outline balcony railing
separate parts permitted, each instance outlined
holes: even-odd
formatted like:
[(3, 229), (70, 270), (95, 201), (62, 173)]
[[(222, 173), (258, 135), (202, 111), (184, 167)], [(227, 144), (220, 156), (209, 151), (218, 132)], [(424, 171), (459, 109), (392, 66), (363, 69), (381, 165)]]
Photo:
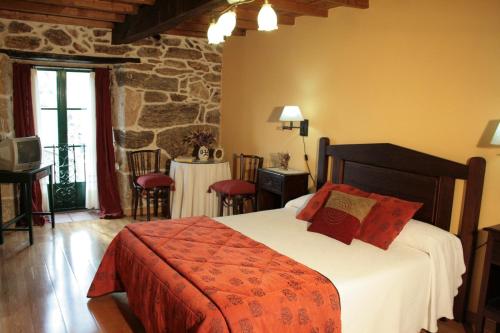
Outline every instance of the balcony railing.
[(80, 209), (85, 208), (86, 171), (85, 163), (86, 157), (85, 151), (86, 147), (82, 144), (60, 144), (58, 145), (44, 146), (44, 163), (49, 163), (54, 165), (54, 208), (58, 211)]

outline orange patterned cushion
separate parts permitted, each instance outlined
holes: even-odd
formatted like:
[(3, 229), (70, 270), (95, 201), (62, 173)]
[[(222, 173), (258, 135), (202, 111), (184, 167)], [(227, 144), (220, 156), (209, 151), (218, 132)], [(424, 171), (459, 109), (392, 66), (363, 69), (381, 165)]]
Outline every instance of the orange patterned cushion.
[(330, 191), (333, 190), (363, 197), (368, 197), (369, 193), (360, 190), (354, 187), (344, 184), (334, 184), (330, 182), (326, 182), (324, 186), (319, 189), (309, 201), (305, 207), (300, 211), (296, 217), (298, 219), (306, 221), (311, 221), (315, 214), (321, 209), (328, 198)]
[(312, 223), (307, 230), (317, 232), (336, 239), (346, 244), (350, 244), (352, 240), (359, 232), (361, 225), (372, 209), (377, 204), (376, 200), (333, 190), (330, 193), (328, 199), (323, 207), (319, 209), (312, 219)]
[(378, 203), (365, 220), (361, 227), (360, 233), (357, 238), (380, 248), (386, 250), (408, 222), (423, 205), (422, 203), (408, 201), (388, 196), (373, 193), (368, 197), (378, 201)]

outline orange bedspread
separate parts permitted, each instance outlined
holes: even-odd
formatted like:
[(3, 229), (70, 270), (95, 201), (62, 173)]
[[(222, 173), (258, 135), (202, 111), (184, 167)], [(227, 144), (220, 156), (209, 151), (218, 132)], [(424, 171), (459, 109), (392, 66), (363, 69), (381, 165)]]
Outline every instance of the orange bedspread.
[(132, 224), (123, 229), (112, 242), (107, 250), (88, 293), (88, 297), (96, 297), (116, 291), (126, 291), (131, 309), (140, 319), (148, 332), (321, 332), (341, 332), (339, 295), (334, 285), (319, 273), (218, 222), (206, 217), (195, 217), (169, 221)]

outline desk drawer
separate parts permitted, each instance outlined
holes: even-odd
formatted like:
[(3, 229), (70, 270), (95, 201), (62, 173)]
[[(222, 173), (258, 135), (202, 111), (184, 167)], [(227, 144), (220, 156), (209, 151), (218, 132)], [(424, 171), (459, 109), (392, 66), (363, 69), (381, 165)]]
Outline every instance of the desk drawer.
[(259, 175), (259, 183), (261, 188), (275, 193), (277, 194), (281, 194), (282, 192), (283, 181), (281, 177), (272, 173), (266, 172), (260, 172)]
[(496, 240), (498, 241), (493, 241), (492, 255), (491, 262), (497, 265), (500, 265), (500, 241)]

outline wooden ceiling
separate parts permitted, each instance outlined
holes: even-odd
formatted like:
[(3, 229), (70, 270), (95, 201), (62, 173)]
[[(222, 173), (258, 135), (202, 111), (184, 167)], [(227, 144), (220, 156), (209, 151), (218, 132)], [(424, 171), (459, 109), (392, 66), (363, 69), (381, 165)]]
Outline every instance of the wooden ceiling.
[[(204, 37), (212, 19), (228, 6), (227, 0), (6, 0), (0, 0), (0, 18), (23, 20), (113, 29), (113, 43), (117, 44), (128, 43), (160, 33), (166, 33), (185, 36)], [(283, 25), (294, 25), (296, 17), (305, 16), (327, 17), (329, 9), (336, 7), (343, 6), (358, 8), (368, 8), (368, 0), (269, 0), (278, 15), (278, 24)], [(264, 0), (255, 0), (250, 3), (240, 5), (237, 9), (237, 27), (232, 35), (244, 36), (248, 30), (257, 30), (257, 14)]]

